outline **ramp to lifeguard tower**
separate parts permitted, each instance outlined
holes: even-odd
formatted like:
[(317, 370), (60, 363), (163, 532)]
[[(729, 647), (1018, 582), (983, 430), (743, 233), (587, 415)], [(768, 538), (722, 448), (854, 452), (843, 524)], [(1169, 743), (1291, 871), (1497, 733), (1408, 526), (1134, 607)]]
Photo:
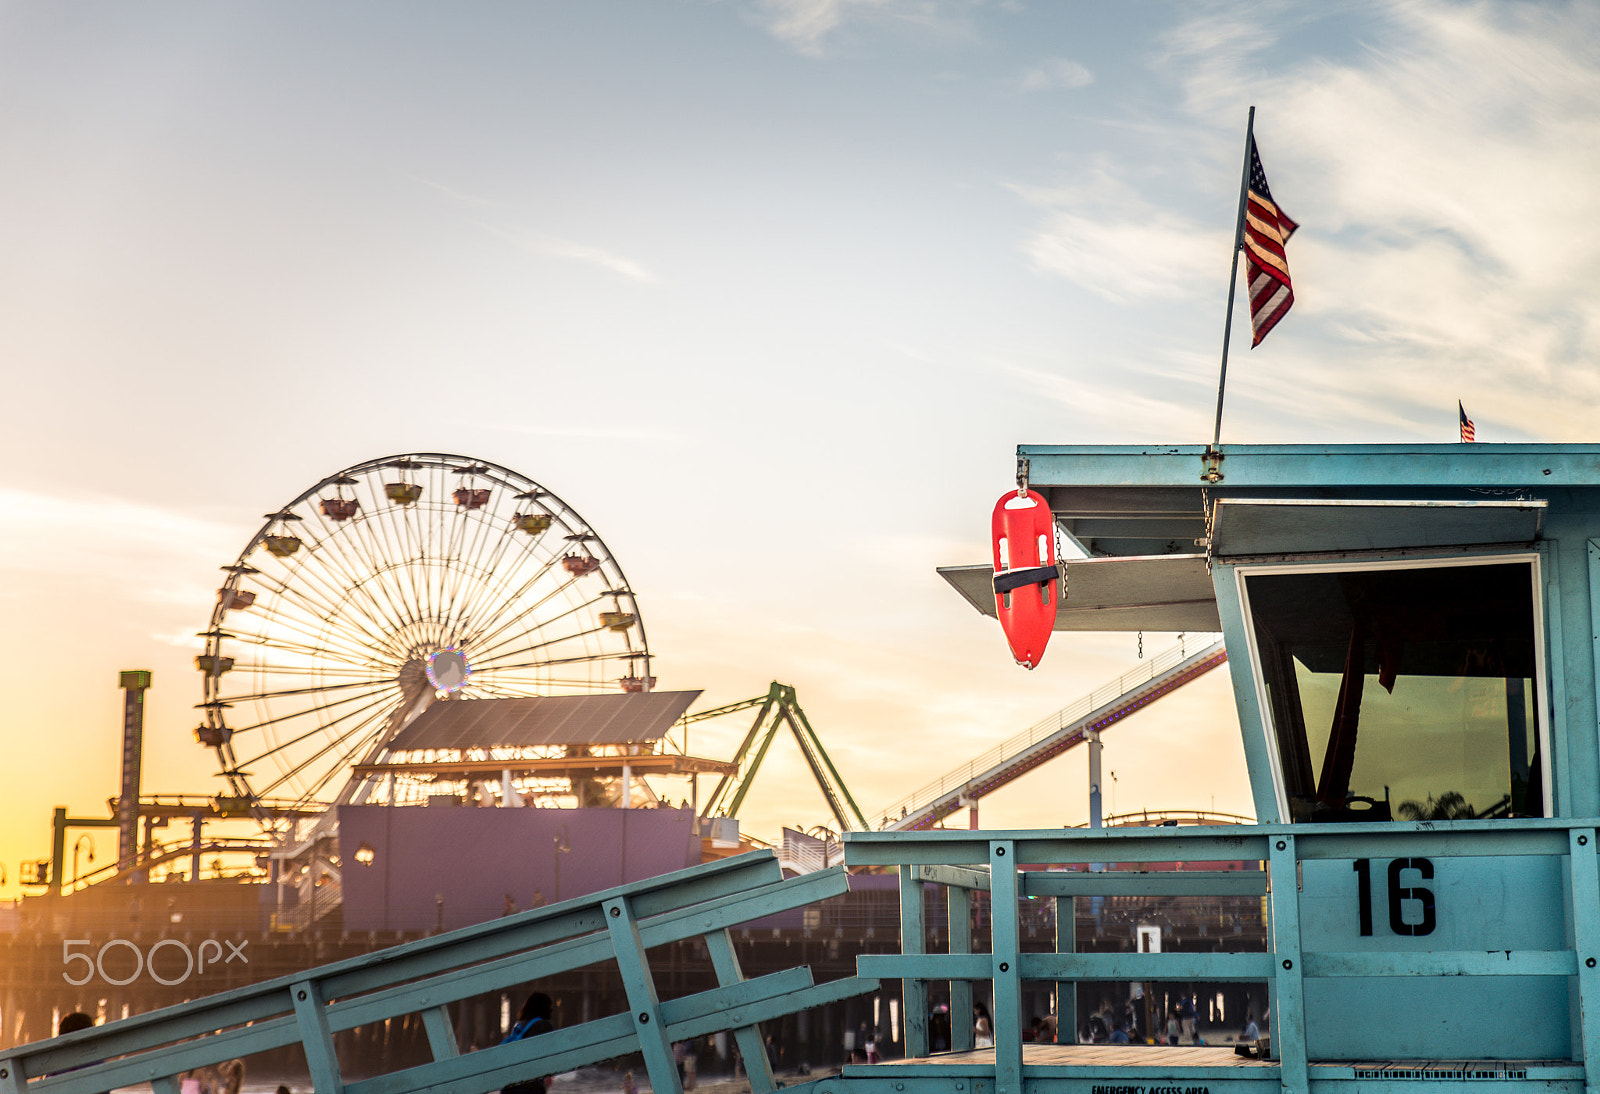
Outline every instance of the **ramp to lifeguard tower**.
[[(786, 880), (771, 852), (751, 852), (110, 1023), (0, 1052), (0, 1094), (91, 1094), (149, 1082), (157, 1094), (177, 1094), (182, 1073), (268, 1050), (299, 1044), (317, 1094), (407, 1094), (418, 1090), (481, 1094), (515, 1083), (640, 1052), (655, 1091), (680, 1090), (672, 1044), (731, 1029), (755, 1094), (776, 1089), (758, 1023), (877, 990), (880, 982), (854, 976), (815, 985), (806, 966), (745, 980), (729, 932), (732, 926), (842, 894), (849, 888), (842, 866)], [(448, 1005), (483, 993), (525, 990), (544, 977), (613, 961), (625, 988), (628, 1010), (481, 1051), (460, 1053)], [(359, 1080), (342, 1075), (334, 1034), (411, 1015), (421, 1016), (433, 1058), (426, 1063)], [(718, 987), (664, 1001), (658, 998), (646, 951), (696, 936), (703, 940)]]
[(1193, 641), (1182, 642), (1113, 680), (1009, 740), (990, 749), (888, 807), (882, 814), (885, 830), (908, 831), (928, 829), (948, 815), (1087, 741), (1089, 732), (1101, 731), (1226, 662), (1227, 655), (1220, 637), (1192, 654)]

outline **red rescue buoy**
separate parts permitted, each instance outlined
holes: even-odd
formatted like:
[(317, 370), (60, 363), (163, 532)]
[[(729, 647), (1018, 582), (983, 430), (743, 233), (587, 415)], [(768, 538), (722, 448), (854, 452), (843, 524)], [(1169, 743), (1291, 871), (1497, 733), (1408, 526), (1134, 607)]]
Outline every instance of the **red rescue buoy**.
[(1059, 569), (1055, 555), (1053, 516), (1045, 499), (1036, 492), (1010, 490), (997, 501), (992, 514), (992, 538), (996, 611), (1016, 661), (1030, 670), (1038, 665), (1053, 629), (1057, 610)]

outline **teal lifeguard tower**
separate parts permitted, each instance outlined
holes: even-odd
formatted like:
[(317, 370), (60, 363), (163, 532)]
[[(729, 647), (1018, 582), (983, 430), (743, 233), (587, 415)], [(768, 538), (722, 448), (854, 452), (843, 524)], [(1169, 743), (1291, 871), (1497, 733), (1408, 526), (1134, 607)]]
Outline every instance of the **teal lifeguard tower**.
[[(932, 833), (915, 842), (878, 833), (849, 838), (847, 862), (975, 868), (986, 874), (997, 916), (992, 964), (996, 1033), (993, 1088), (1154, 1094), (1159, 1088), (1413, 1089), (1416, 1082), (1596, 1088), (1600, 1083), (1600, 891), (1595, 854), (1600, 805), (1596, 664), (1600, 659), (1600, 446), (1454, 444), (1409, 446), (1019, 447), (1019, 469), (1085, 558), (1064, 562), (1057, 630), (1220, 629), (1224, 635), (1259, 824), (1250, 827), (1060, 832)], [(1020, 954), (1002, 938), (1000, 885), (1033, 896), (1178, 892), (1171, 873), (1016, 874), (1019, 865), (1193, 861), (1262, 858), (1270, 931), (1268, 954)], [(1229, 1050), (1022, 1046), (1012, 994), (1023, 980), (1183, 981), (1264, 980), (1271, 1003), (1270, 1035), (1259, 1057)], [(861, 971), (884, 977), (957, 964), (950, 954), (861, 960)], [(1179, 887), (1192, 895), (1234, 892), (1245, 879), (1180, 874)], [(985, 566), (946, 571), (946, 576), (981, 608)]]
[[(1524, 1090), (1600, 1092), (1600, 446), (1455, 444), (1402, 446), (1020, 447), (1019, 468), (1085, 557), (1061, 563), (1058, 630), (1220, 630), (1224, 636), (1258, 820), (1253, 826), (847, 833), (846, 865), (895, 868), (900, 881), (901, 953), (859, 957), (857, 978), (814, 985), (802, 970), (744, 979), (728, 928), (843, 891), (839, 868), (783, 880), (769, 855), (734, 858), (11, 1051), (0, 1060), (0, 1094), (81, 1094), (144, 1080), (172, 1092), (178, 1072), (266, 1048), (301, 1043), (319, 1094), (447, 1090), (473, 1094), (630, 1052), (642, 1052), (655, 1091), (679, 1090), (670, 1043), (721, 1028), (735, 1031), (755, 1092), (775, 1089), (756, 1023), (901, 980), (907, 1057), (804, 1082), (819, 1094), (1317, 1094)], [(1023, 986), (1053, 985), (1065, 1041), (1076, 1027), (1073, 991), (1082, 982), (1223, 983), (1256, 984), (1271, 1013), (1261, 1042), (1223, 1047), (1023, 1042)], [(1074, 901), (1115, 895), (1258, 897), (1270, 932), (1263, 952), (1073, 952)], [(601, 960), (617, 962), (630, 1010), (482, 1052), (457, 1055), (446, 1004)], [(392, 1074), (345, 1081), (332, 1035), (338, 1031), (403, 1015), (422, 1015), (436, 1058)], [(657, 997), (646, 951), (669, 940), (703, 937), (720, 986), (676, 1000)], [(1028, 897), (1056, 902), (1057, 939), (1051, 953), (1025, 949), (1020, 909)], [(929, 1052), (930, 987), (954, 1012), (951, 1051)], [(993, 607), (992, 571), (970, 566), (946, 574), (976, 605)], [(991, 1002), (995, 1046), (977, 1047), (965, 1019), (975, 995)], [(973, 953), (972, 901), (987, 893), (989, 950)], [(936, 940), (927, 919), (929, 888), (948, 903), (948, 930)], [(1258, 861), (1261, 870), (1145, 869), (1140, 866)]]

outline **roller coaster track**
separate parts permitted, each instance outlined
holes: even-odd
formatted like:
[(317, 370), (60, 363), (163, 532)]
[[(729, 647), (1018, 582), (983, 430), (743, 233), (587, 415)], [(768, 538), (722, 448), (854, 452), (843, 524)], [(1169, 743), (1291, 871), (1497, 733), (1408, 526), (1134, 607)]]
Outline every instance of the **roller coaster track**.
[(1009, 740), (990, 749), (874, 815), (884, 817), (883, 830), (909, 831), (929, 829), (947, 816), (1088, 740), (1088, 733), (1106, 728), (1226, 662), (1227, 655), (1220, 637), (1195, 653), (1187, 652), (1193, 641), (1184, 642), (1154, 657)]

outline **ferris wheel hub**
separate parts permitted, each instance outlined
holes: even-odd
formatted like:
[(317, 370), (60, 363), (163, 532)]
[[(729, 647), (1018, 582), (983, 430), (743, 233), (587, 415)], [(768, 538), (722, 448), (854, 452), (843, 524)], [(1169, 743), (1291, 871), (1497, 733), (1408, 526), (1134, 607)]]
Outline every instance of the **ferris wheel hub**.
[(426, 659), (425, 670), (428, 681), (439, 693), (454, 694), (464, 687), (472, 674), (472, 668), (463, 650), (456, 645), (432, 652)]

